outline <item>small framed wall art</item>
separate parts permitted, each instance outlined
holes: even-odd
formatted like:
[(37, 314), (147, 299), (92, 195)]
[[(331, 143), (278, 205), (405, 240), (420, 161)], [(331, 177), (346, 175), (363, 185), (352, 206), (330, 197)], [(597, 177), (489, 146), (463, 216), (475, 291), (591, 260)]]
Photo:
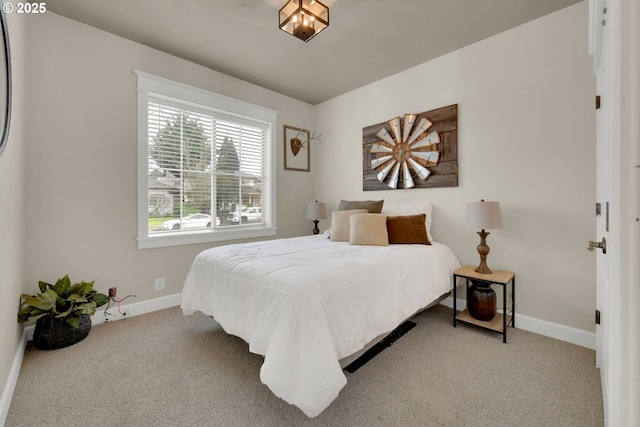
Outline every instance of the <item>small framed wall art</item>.
[(287, 170), (303, 171), (310, 172), (310, 134), (308, 130), (303, 129), (290, 126), (284, 125), (284, 169)]

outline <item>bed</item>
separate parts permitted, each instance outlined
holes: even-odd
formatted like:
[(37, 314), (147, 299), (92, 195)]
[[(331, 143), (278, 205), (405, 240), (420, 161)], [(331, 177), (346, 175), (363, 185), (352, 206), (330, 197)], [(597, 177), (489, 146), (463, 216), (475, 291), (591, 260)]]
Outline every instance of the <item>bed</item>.
[[(249, 345), (249, 351), (265, 356), (259, 378), (277, 396), (300, 409), (309, 417), (316, 417), (336, 398), (347, 381), (339, 362), (365, 349), (376, 337), (393, 330), (405, 320), (448, 293), (452, 286), (452, 274), (460, 265), (450, 248), (441, 243), (372, 245), (333, 240), (324, 235), (317, 235), (222, 246), (205, 250), (196, 257), (185, 281), (181, 306), (185, 316), (199, 311), (214, 318), (227, 333), (244, 339)], [(412, 212), (400, 208), (397, 212)], [(353, 214), (359, 218), (367, 215)]]

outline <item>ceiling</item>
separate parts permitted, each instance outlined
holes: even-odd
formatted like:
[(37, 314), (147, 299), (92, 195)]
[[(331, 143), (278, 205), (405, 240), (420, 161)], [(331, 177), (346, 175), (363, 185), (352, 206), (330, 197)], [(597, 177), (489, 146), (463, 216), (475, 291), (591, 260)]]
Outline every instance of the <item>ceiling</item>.
[(204, 66), (312, 104), (316, 104), (363, 86), (581, 1), (573, 0), (322, 0), (330, 9), (330, 26), (307, 43), (278, 29), (278, 10), (285, 4), (284, 0), (47, 0), (47, 10)]

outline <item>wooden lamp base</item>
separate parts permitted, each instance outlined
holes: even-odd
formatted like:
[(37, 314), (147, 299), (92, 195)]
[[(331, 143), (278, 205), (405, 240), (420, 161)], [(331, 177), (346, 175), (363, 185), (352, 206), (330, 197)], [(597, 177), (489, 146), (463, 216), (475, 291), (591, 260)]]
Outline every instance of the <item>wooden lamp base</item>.
[(489, 252), (490, 252), (490, 248), (486, 243), (486, 237), (490, 234), (484, 230), (477, 232), (480, 237), (481, 241), (479, 245), (477, 246), (477, 250), (480, 256), (480, 262), (479, 266), (475, 270), (476, 272), (485, 274), (489, 274), (493, 273), (491, 269), (487, 266), (486, 260)]

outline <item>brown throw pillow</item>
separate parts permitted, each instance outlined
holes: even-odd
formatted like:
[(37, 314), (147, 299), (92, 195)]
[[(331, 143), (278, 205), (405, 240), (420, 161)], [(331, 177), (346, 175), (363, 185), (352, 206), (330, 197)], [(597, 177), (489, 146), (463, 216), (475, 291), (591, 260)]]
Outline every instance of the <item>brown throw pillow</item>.
[(398, 216), (387, 216), (387, 228), (389, 244), (420, 244), (431, 245), (427, 235), (425, 223), (426, 214), (418, 214), (420, 215)]
[(351, 201), (341, 200), (338, 207), (339, 211), (347, 210), (360, 209), (366, 209), (370, 213), (381, 213), (381, 211), (383, 206), (384, 200), (372, 201), (373, 200), (361, 201)]

